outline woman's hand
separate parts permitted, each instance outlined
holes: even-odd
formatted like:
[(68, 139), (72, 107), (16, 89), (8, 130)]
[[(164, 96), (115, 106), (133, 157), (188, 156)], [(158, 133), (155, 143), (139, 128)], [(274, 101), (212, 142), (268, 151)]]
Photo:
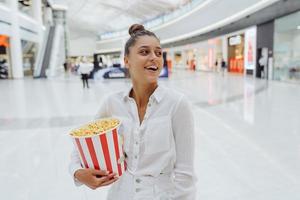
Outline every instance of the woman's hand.
[(108, 172), (104, 170), (86, 169), (79, 169), (74, 173), (74, 177), (80, 182), (84, 184), (90, 188), (94, 190), (98, 188), (98, 187), (105, 186), (109, 185), (117, 180), (118, 180), (118, 178), (115, 173), (113, 173), (109, 174)]

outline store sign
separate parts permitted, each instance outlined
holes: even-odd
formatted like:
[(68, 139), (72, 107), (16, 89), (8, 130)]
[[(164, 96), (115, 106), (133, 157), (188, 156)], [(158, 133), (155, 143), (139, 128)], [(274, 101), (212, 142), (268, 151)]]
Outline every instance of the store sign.
[(244, 58), (245, 58), (244, 61), (245, 68), (250, 70), (254, 70), (256, 65), (256, 47), (257, 29), (256, 27), (252, 27), (252, 28), (246, 30), (245, 33), (245, 41)]
[(4, 35), (0, 35), (0, 46), (8, 47), (9, 45), (8, 41), (8, 37)]
[(229, 45), (232, 46), (241, 44), (241, 36), (239, 35), (232, 37), (229, 38)]

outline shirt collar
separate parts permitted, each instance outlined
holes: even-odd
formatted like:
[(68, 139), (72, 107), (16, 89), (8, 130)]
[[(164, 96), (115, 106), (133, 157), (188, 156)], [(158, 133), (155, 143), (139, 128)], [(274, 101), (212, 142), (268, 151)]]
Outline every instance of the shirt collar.
[(155, 100), (159, 103), (162, 99), (166, 92), (165, 88), (159, 85), (155, 90), (151, 96), (150, 95), (150, 99), (153, 95), (154, 100)]
[[(162, 99), (166, 92), (166, 89), (162, 86), (158, 85), (158, 86), (150, 97), (150, 100), (153, 99), (159, 103)], [(130, 89), (125, 90), (123, 94), (123, 98), (125, 101), (129, 99), (131, 97), (129, 96), (132, 89), (132, 87), (128, 88)]]
[(131, 87), (127, 89), (126, 89), (123, 94), (123, 97), (124, 101), (128, 100), (130, 97), (129, 96), (132, 89), (132, 87)]

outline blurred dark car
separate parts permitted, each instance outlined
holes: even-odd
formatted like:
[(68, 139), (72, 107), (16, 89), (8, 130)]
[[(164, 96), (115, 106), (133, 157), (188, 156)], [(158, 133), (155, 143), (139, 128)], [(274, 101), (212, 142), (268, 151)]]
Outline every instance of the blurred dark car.
[(129, 78), (129, 73), (127, 68), (125, 68), (118, 66), (113, 66), (109, 67), (98, 70), (97, 71), (93, 73), (93, 78), (96, 79), (112, 79), (125, 78)]
[[(118, 66), (111, 66), (113, 67), (104, 68), (99, 70), (95, 72), (93, 72), (93, 75), (94, 79), (103, 79), (101, 78), (107, 79), (111, 79), (126, 78), (130, 78), (129, 72), (127, 68)], [(168, 77), (168, 70), (167, 66), (164, 66), (161, 72), (159, 77)]]
[(126, 78), (130, 77), (127, 75), (129, 74), (127, 68), (115, 67), (111, 67), (113, 68), (108, 68), (110, 69), (103, 74), (103, 78), (107, 79), (122, 78)]

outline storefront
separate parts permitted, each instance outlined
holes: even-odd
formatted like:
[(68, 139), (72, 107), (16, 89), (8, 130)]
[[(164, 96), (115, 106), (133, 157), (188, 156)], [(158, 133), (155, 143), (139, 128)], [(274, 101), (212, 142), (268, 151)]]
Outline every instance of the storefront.
[(172, 68), (177, 69), (185, 69), (184, 59), (183, 58), (183, 52), (179, 50), (174, 50), (173, 55), (174, 56), (172, 61), (171, 62), (173, 63)]
[(233, 33), (227, 35), (228, 49), (228, 55), (227, 62), (228, 72), (231, 72), (240, 74), (255, 75), (256, 65), (257, 32), (257, 28), (258, 27), (255, 26)]
[(197, 47), (198, 49), (197, 63), (197, 67), (195, 67), (199, 70), (206, 71), (218, 71), (220, 67), (220, 64), (224, 54), (222, 46), (223, 46), (223, 41), (221, 37), (219, 38), (215, 38), (199, 43)]
[(189, 49), (185, 51), (185, 52), (187, 56), (186, 64), (186, 68), (189, 70), (195, 70), (196, 68), (196, 49)]
[(4, 35), (0, 35), (0, 79), (6, 79), (10, 77), (11, 77), (10, 57), (9, 54), (9, 37)]
[(244, 33), (242, 34), (240, 34), (232, 36), (228, 38), (228, 70), (229, 72), (242, 73), (240, 74), (244, 73), (244, 37), (245, 39)]
[(199, 71), (218, 71), (218, 65), (215, 63), (220, 63), (222, 59), (226, 53), (224, 54), (224, 43), (223, 38), (214, 38), (209, 40), (203, 41), (196, 43), (183, 46), (175, 47), (170, 49), (172, 56), (173, 54), (172, 66), (176, 69), (198, 70)]
[(190, 44), (184, 46), (174, 47), (170, 49), (171, 53), (173, 56), (172, 62), (174, 68), (181, 69), (187, 69), (201, 71), (220, 72), (222, 60), (225, 61), (225, 64), (229, 72), (241, 74), (255, 75), (256, 68), (257, 28), (258, 27), (254, 26), (246, 29), (231, 33), (218, 37), (196, 43)]
[(277, 80), (300, 83), (300, 24), (300, 11), (289, 15), (275, 20), (274, 29), (274, 64), (273, 79)]

